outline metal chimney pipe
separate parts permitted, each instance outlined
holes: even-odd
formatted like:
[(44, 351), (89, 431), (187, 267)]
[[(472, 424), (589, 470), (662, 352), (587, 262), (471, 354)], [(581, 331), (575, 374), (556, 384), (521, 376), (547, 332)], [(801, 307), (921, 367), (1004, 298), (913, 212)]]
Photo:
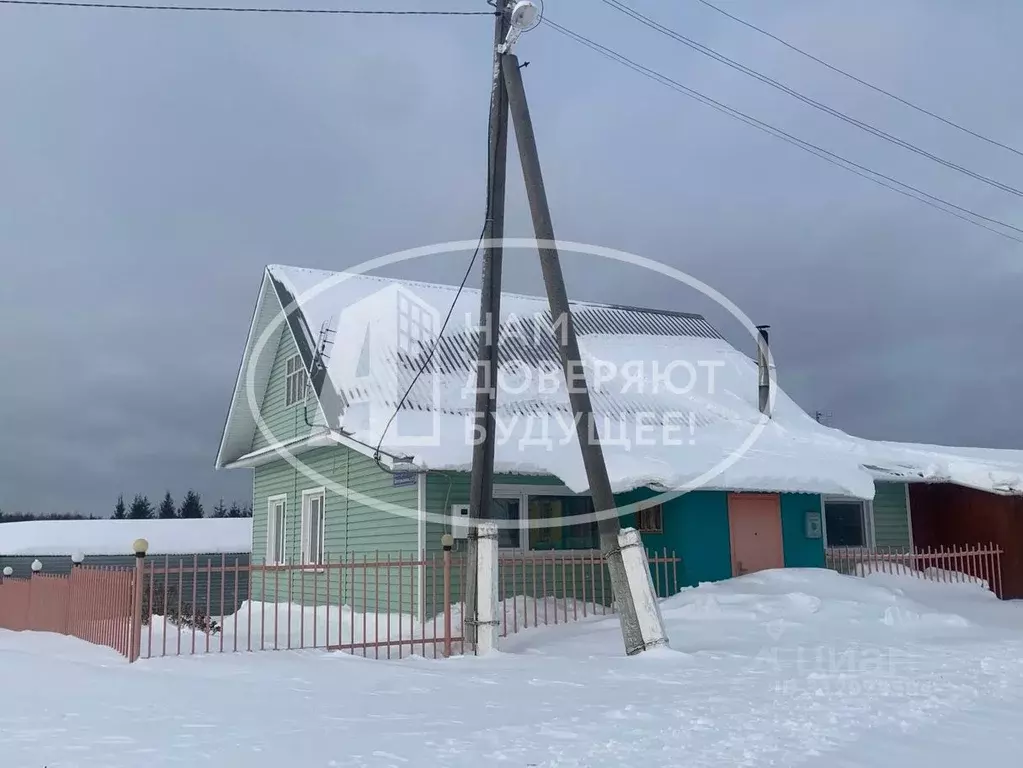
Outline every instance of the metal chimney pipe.
[(759, 411), (771, 419), (770, 386), (769, 341), (769, 325), (758, 325), (757, 329), (758, 333), (758, 352), (757, 356), (758, 368), (758, 383)]

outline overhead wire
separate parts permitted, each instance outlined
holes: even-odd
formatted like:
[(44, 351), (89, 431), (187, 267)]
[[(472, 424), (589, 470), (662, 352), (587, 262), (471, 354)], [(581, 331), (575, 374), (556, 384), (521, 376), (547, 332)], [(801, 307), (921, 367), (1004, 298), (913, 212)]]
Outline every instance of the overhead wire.
[[(427, 356), (398, 402), (382, 431), (375, 450), (374, 459), (379, 466), (387, 471), (380, 461), (381, 446), (391, 425), (404, 405), (418, 380), (429, 366), (442, 340), (443, 335), (476, 262), (484, 239), (493, 219), (492, 204), (494, 193), (496, 157), (497, 147), (491, 148), (489, 138), (493, 127), (492, 119), (488, 117), (487, 185), (484, 221), (475, 249), (442, 323)], [(498, 94), (498, 89), (494, 88), (491, 93), (489, 114), (493, 114), (493, 102)]]
[(836, 66), (776, 35), (723, 9), (708, 0), (696, 0), (705, 6), (730, 19), (777, 42), (796, 53), (830, 70), (908, 107), (978, 139), (1023, 157), (1023, 151), (968, 128), (959, 123), (938, 114), (909, 100)]
[(879, 138), (1002, 191), (1018, 196), (1023, 198), (1023, 190), (997, 180), (935, 154), (893, 134), (810, 97), (778, 81), (680, 33), (641, 13), (619, 0), (602, 0), (603, 3), (678, 42), (735, 70), (739, 71), (808, 105)]
[(586, 47), (655, 81), (727, 115), (817, 156), (830, 163), (879, 185), (1010, 240), (1023, 243), (1023, 239), (983, 223), (987, 222), (1023, 234), (1023, 229), (1003, 221), (976, 212), (867, 167), (796, 136), (714, 99), (631, 59), (616, 51), (555, 22), (547, 15), (542, 24)]
[(209, 12), (277, 14), (311, 14), (377, 16), (494, 16), (494, 11), (444, 10), (440, 9), (420, 10), (360, 9), (262, 7), (246, 6), (176, 5), (162, 5), (64, 0), (0, 0), (0, 5), (96, 9), (106, 9), (152, 11)]

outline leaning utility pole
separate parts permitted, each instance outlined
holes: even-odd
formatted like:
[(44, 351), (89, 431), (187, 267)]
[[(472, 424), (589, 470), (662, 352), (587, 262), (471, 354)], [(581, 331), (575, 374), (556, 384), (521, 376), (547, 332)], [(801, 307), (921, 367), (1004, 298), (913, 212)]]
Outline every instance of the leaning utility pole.
[(468, 528), (466, 581), (464, 587), (465, 609), (463, 636), (470, 647), (475, 645), (478, 615), (477, 602), (478, 523), (491, 517), (490, 511), (493, 494), (493, 475), (496, 433), (495, 418), (503, 249), (508, 119), (507, 91), (502, 73), (502, 57), (498, 49), (509, 33), (509, 17), (505, 0), (495, 0), (496, 8), (492, 88), (489, 123), (488, 168), (485, 237), (487, 241), (483, 256), (474, 435)]
[(619, 537), (620, 525), (595, 421), (560, 263), (531, 120), (517, 56), (505, 52), (503, 72), (539, 254), (543, 276), (576, 426), (577, 436), (595, 509), (600, 514), (598, 522), (602, 555), (607, 565), (627, 653), (631, 655), (645, 650), (648, 646), (637, 610), (633, 588), (637, 589), (645, 605), (655, 604), (647, 571), (643, 584), (631, 584), (623, 559)]

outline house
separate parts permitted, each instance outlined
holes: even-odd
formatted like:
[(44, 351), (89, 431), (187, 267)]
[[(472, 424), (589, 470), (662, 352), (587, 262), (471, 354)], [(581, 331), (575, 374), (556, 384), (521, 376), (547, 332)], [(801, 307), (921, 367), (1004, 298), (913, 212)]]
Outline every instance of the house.
[[(0, 524), (0, 571), (10, 566), (13, 578), (28, 578), (32, 573), (32, 563), (37, 560), (42, 574), (68, 574), (74, 566), (72, 558), (81, 556), (81, 565), (126, 568), (133, 568), (136, 562), (132, 547), (135, 539), (146, 539), (149, 544), (147, 560), (159, 566), (183, 564), (181, 590), (188, 601), (194, 579), (199, 599), (205, 600), (206, 582), (210, 580), (210, 613), (230, 613), (248, 597), (247, 582), (239, 581), (236, 595), (233, 578), (224, 579), (223, 593), (221, 587), (222, 574), (216, 570), (221, 564), (245, 566), (249, 564), (252, 542), (252, 520), (245, 518), (202, 519), (96, 520), (44, 520)], [(162, 586), (162, 577), (158, 577), (156, 589)], [(224, 595), (224, 607), (220, 602), (220, 594)]]
[[(421, 560), (440, 552), (442, 534), (464, 532), (458, 520), (467, 510), (472, 448), (476, 341), (479, 330), (479, 291), (360, 275), (270, 265), (263, 276), (215, 466), (254, 469), (253, 561), (302, 565), (401, 552)], [(825, 546), (912, 545), (905, 489), (893, 467), (907, 468), (921, 477), (966, 478), (954, 449), (866, 441), (820, 425), (776, 387), (771, 420), (764, 420), (757, 405), (757, 363), (728, 343), (705, 318), (695, 314), (575, 302), (572, 313), (586, 364), (603, 451), (625, 524), (638, 526), (649, 549), (670, 549), (679, 556), (679, 583), (688, 585), (769, 567), (825, 565)], [(597, 544), (593, 519), (572, 523), (592, 510), (553, 333), (558, 331), (542, 298), (503, 294), (494, 511), (502, 523), (500, 546), (518, 554), (591, 551)], [(1013, 476), (1009, 484), (1023, 494), (1023, 459), (1008, 450), (977, 453), (974, 466)], [(402, 610), (425, 614), (422, 571), (398, 590)], [(342, 582), (333, 595), (357, 607), (374, 602)], [(290, 586), (292, 596), (304, 601), (311, 596)], [(445, 315), (451, 319), (436, 342)]]

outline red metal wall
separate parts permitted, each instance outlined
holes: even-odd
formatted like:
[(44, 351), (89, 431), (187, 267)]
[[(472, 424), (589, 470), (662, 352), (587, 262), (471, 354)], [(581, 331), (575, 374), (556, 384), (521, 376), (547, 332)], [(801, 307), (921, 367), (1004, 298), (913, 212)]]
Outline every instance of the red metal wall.
[(911, 484), (909, 488), (914, 546), (919, 549), (931, 546), (957, 546), (993, 543), (1003, 550), (1001, 558), (1003, 597), (1008, 599), (1023, 598), (1023, 497), (1000, 496), (951, 484)]

